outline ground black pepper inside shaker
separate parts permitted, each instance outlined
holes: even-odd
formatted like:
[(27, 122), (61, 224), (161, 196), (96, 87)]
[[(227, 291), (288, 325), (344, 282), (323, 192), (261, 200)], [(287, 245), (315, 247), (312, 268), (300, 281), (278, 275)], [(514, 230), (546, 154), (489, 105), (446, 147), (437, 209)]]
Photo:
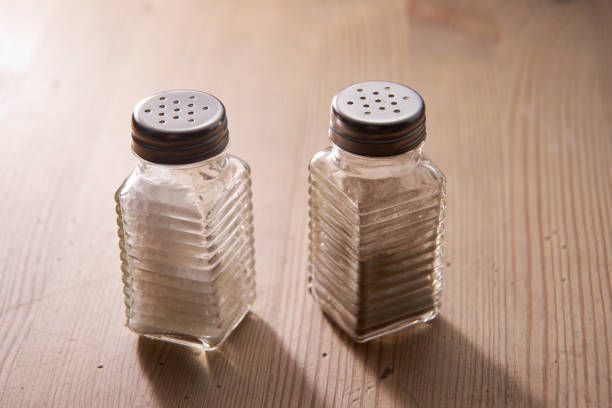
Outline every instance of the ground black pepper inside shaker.
[(409, 87), (386, 81), (369, 81), (347, 86), (333, 98), (329, 133), (333, 146), (316, 154), (309, 165), (310, 201), (310, 255), (309, 260), (310, 290), (324, 312), (357, 341), (363, 342), (436, 317), (439, 310), (441, 289), (443, 228), (445, 200), (445, 177), (433, 164), (421, 155), (421, 148), (425, 139), (425, 106), (421, 96)]

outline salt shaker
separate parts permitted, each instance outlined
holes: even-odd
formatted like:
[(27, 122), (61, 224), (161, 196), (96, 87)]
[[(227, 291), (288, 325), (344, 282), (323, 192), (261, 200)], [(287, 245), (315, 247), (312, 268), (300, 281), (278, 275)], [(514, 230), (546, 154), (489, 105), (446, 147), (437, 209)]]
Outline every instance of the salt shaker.
[(309, 267), (310, 291), (324, 312), (357, 342), (364, 342), (418, 323), (434, 319), (439, 312), (441, 287), (445, 197), (445, 177), (435, 165), (420, 153), (425, 139), (425, 105), (420, 95), (407, 86), (385, 81), (369, 81), (354, 84), (342, 89), (332, 100), (329, 136), (333, 146), (315, 154), (309, 166), (309, 190), (310, 244)]
[(122, 265), (127, 322), (131, 330), (145, 336), (204, 349), (213, 349), (225, 339), (247, 314), (255, 298), (253, 237), (250, 168), (245, 162), (227, 152), (229, 137), (224, 105), (214, 96), (202, 92), (187, 90), (175, 90), (156, 94), (139, 101), (132, 114), (132, 148), (138, 159), (138, 164), (116, 192), (119, 242)]

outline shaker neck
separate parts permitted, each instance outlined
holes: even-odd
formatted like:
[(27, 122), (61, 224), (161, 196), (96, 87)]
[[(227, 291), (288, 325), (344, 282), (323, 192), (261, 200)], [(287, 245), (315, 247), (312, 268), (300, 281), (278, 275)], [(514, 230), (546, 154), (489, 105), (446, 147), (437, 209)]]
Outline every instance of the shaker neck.
[(138, 168), (141, 172), (152, 173), (157, 173), (178, 174), (202, 169), (202, 170), (215, 168), (220, 169), (226, 166), (228, 158), (227, 147), (224, 151), (208, 159), (193, 163), (176, 165), (162, 164), (150, 162), (135, 154), (138, 160)]
[(332, 142), (332, 157), (340, 167), (357, 167), (365, 169), (369, 168), (376, 169), (383, 169), (389, 171), (395, 169), (405, 171), (407, 167), (414, 167), (419, 164), (422, 156), (422, 143), (414, 149), (398, 155), (378, 157), (365, 156), (355, 154), (343, 149)]

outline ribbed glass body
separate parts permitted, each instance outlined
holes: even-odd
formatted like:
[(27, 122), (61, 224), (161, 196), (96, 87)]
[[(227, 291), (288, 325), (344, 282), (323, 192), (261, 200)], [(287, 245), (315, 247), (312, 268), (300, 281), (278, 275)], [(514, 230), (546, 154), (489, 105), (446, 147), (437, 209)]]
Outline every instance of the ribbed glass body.
[(239, 159), (224, 152), (208, 160), (188, 165), (172, 166), (141, 161), (116, 192), (117, 211), (127, 320), (127, 326), (136, 333), (164, 340), (211, 350), (224, 340), (246, 315), (255, 298), (253, 233), (250, 171), (248, 165)]
[(309, 259), (310, 291), (324, 312), (357, 341), (364, 342), (420, 322), (428, 321), (436, 317), (440, 306), (445, 200), (445, 177), (428, 159), (421, 156), (421, 147), (399, 155), (375, 158), (352, 154), (334, 145), (314, 155), (309, 167), (310, 199), (310, 255)]

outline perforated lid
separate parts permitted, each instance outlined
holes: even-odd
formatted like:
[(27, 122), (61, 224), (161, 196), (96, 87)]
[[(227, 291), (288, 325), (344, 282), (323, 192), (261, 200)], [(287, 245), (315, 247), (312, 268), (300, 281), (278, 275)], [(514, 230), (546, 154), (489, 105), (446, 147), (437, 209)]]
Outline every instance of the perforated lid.
[(425, 105), (420, 95), (412, 89), (404, 85), (386, 81), (369, 81), (353, 84), (343, 89), (336, 94), (332, 101), (330, 128), (330, 137), (333, 143), (350, 152), (367, 156), (390, 156), (399, 154), (413, 149), (422, 143), (426, 136), (425, 127)]
[(224, 150), (229, 141), (225, 109), (222, 103), (212, 95), (202, 92), (190, 90), (172, 90), (158, 93), (143, 99), (136, 104), (132, 116), (132, 147), (135, 153), (147, 161), (163, 164), (185, 164), (205, 160), (218, 154)]

